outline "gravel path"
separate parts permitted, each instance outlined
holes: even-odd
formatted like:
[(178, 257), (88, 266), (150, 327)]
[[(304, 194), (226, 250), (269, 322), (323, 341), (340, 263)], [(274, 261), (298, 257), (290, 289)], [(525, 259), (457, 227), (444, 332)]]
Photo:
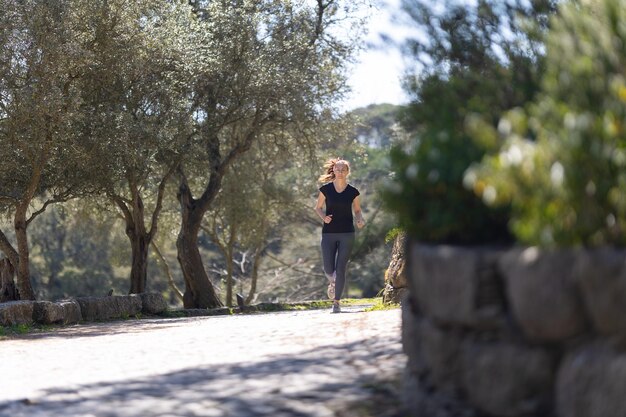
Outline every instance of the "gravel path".
[(344, 417), (397, 415), (398, 409), (392, 381), (397, 381), (406, 363), (400, 342), (400, 309), (364, 313), (362, 307), (351, 307), (341, 314), (329, 314), (329, 310), (315, 310), (232, 316), (134, 320), (59, 328), (47, 333), (32, 334), (0, 341), (0, 417), (72, 416), (121, 417), (225, 416), (240, 417), (271, 416), (331, 416)]

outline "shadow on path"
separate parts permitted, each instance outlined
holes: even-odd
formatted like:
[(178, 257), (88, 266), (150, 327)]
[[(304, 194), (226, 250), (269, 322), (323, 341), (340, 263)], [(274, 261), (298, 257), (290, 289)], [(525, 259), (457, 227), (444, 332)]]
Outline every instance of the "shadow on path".
[[(282, 355), (263, 362), (199, 367), (156, 376), (108, 383), (102, 383), (48, 390), (36, 398), (0, 403), (0, 417), (74, 416), (123, 417), (137, 417), (160, 416), (166, 417), (217, 416), (247, 417), (266, 416), (302, 417), (319, 416), (367, 416), (368, 401), (388, 388), (388, 382), (397, 380), (406, 363), (399, 341), (371, 338), (343, 345), (322, 347), (296, 355)], [(375, 416), (397, 416), (397, 397), (389, 399), (392, 410), (382, 410), (379, 403)], [(387, 396), (393, 397), (391, 390)], [(180, 355), (194, 354), (189, 352)]]
[[(189, 323), (195, 320), (225, 320), (244, 316), (236, 314), (236, 315), (197, 316), (176, 318), (168, 317), (155, 317), (139, 319), (122, 319), (103, 322), (95, 322), (53, 327), (47, 331), (10, 336), (10, 340), (30, 340), (60, 338), (66, 339), (71, 338), (96, 337), (123, 334), (139, 333), (156, 329), (175, 328), (181, 323)], [(361, 313), (373, 304), (364, 304), (362, 305), (350, 305), (342, 307), (341, 314), (354, 313)], [(265, 316), (286, 314), (291, 315), (298, 312), (298, 310), (289, 310), (285, 311), (251, 313)], [(330, 309), (324, 309), (308, 310), (311, 311), (325, 311)]]

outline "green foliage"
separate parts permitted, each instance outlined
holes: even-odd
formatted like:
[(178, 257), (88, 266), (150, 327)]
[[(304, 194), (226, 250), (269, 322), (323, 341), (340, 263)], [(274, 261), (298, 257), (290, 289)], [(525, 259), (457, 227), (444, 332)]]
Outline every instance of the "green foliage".
[(384, 303), (382, 297), (378, 297), (374, 299), (375, 301), (374, 305), (365, 309), (366, 312), (391, 310), (400, 308), (400, 304), (398, 303)]
[(62, 205), (54, 206), (41, 215), (39, 219), (31, 227), (32, 246), (31, 251), (32, 263), (31, 274), (39, 297), (53, 300), (70, 297), (85, 296), (103, 296), (112, 288), (116, 294), (126, 293), (128, 286), (125, 275), (126, 271), (120, 273), (116, 267), (121, 264), (126, 266), (129, 255), (122, 230), (114, 227), (115, 221), (108, 212), (91, 211), (84, 203), (70, 202)]
[(380, 147), (387, 148), (393, 143), (394, 139), (396, 124), (396, 116), (401, 107), (390, 104), (373, 104), (366, 107), (357, 109), (352, 112), (352, 116), (356, 118), (357, 122), (356, 129), (356, 138), (361, 143), (373, 147)]
[(88, 55), (83, 53), (85, 38), (73, 9), (76, 4), (70, 1), (56, 2), (24, 2), (2, 1), (0, 5), (0, 110), (0, 156), (3, 162), (0, 167), (0, 209), (3, 213), (11, 215), (20, 204), (28, 204), (35, 198), (40, 198), (39, 206), (46, 201), (57, 201), (80, 195), (93, 176), (89, 175), (91, 166), (97, 162), (89, 151), (92, 143), (89, 137), (82, 136), (79, 129), (85, 115), (81, 113), (80, 91), (77, 81), (90, 64)]
[(530, 100), (537, 90), (537, 72), (542, 66), (536, 39), (521, 28), (528, 22), (523, 17), (538, 18), (550, 11), (549, 2), (534, 2), (530, 8), (524, 6), (525, 2), (480, 1), (475, 7), (450, 2), (442, 13), (421, 3), (406, 6), (419, 27), (428, 33), (429, 42), (411, 41), (406, 45), (414, 59), (425, 64), (421, 76), (406, 79), (406, 89), (414, 98), (401, 115), (401, 123), (413, 136), (412, 142), (406, 146), (396, 146), (390, 153), (394, 176), (383, 192), (387, 204), (398, 214), (401, 226), (417, 239), (428, 242), (464, 244), (511, 242), (511, 237), (507, 227), (509, 216), (509, 207), (489, 207), (463, 184), (464, 173), (470, 165), (478, 161), (498, 143), (492, 136), (472, 136), (471, 127), (476, 124), (494, 125), (503, 111)]
[(553, 19), (547, 38), (546, 66), (541, 95), (523, 110), (511, 112), (503, 119), (498, 133), (505, 142), (497, 154), (487, 157), (480, 166), (468, 174), (468, 182), (490, 202), (513, 205), (513, 228), (520, 241), (547, 246), (568, 246), (575, 245), (594, 246), (607, 244), (622, 246), (626, 243), (626, 132), (624, 128), (626, 119), (626, 30), (626, 2), (622, 0), (597, 0), (563, 4), (557, 17)]
[(396, 227), (389, 231), (385, 237), (385, 242), (388, 243), (393, 242), (398, 235), (404, 231), (400, 228)]
[(213, 203), (212, 208), (205, 217), (202, 229), (221, 254), (222, 259), (219, 263), (220, 269), (225, 271), (226, 291), (225, 304), (232, 305), (233, 286), (236, 282), (242, 290), (245, 283), (251, 290), (247, 297), (251, 300), (254, 296), (258, 272), (263, 260), (263, 254), (269, 246), (276, 242), (280, 233), (300, 221), (296, 201), (303, 196), (305, 190), (297, 185), (291, 172), (296, 166), (290, 155), (296, 151), (293, 141), (277, 142), (272, 147), (263, 147), (258, 143), (253, 144), (252, 148), (232, 164), (229, 174), (224, 178), (221, 189)]
[[(308, 262), (317, 266), (317, 245), (301, 249), (293, 238), (318, 240), (308, 216), (311, 184), (315, 176), (305, 170), (316, 161), (320, 146), (336, 145), (351, 127), (347, 118), (337, 118), (333, 105), (346, 89), (344, 66), (358, 42), (359, 24), (351, 27), (349, 36), (336, 36), (331, 27), (355, 21), (353, 11), (361, 2), (327, 2), (322, 13), (310, 4), (284, 1), (194, 2), (71, 0), (0, 2), (0, 152), (4, 161), (0, 170), (0, 211), (11, 216), (16, 206), (21, 208), (20, 226), (24, 222), (32, 233), (30, 243), (22, 227), (21, 276), (27, 281), (32, 276), (40, 297), (47, 298), (126, 292), (120, 278), (130, 272), (126, 262), (131, 255), (122, 234), (156, 238), (170, 260), (175, 259), (174, 241), (181, 207), (161, 221), (160, 204), (178, 203), (168, 181), (181, 161), (181, 173), (198, 197), (189, 206), (215, 198), (205, 209), (220, 223), (217, 230), (237, 229), (234, 247), (249, 260), (269, 254), (289, 253), (292, 265)], [(367, 197), (364, 208), (370, 224), (360, 236), (356, 253), (358, 289), (376, 290), (386, 249), (382, 238), (393, 222), (372, 191), (388, 170), (384, 150), (353, 146), (352, 140), (341, 152), (355, 163), (357, 184)], [(125, 221), (125, 230), (118, 229), (108, 214), (83, 216), (67, 202), (64, 210), (49, 212), (48, 204), (95, 193), (102, 200), (113, 200)], [(373, 106), (358, 117), (387, 144), (391, 139), (395, 106)], [(298, 299), (310, 294), (304, 283), (313, 275), (307, 264), (306, 274), (294, 269), (298, 283), (282, 292), (285, 285), (268, 289), (264, 297)], [(221, 269), (218, 253), (202, 235), (202, 257), (215, 270)], [(165, 292), (167, 283), (151, 265), (149, 289)], [(7, 255), (18, 233), (10, 230), (0, 244)], [(181, 271), (173, 269), (172, 274), (181, 285)], [(157, 220), (165, 223), (157, 239)], [(29, 270), (28, 255), (34, 258)]]
[(18, 325), (13, 325), (6, 327), (0, 327), (0, 336), (7, 336), (12, 334), (15, 335), (21, 335), (29, 333), (33, 328), (32, 325), (24, 324), (16, 324)]
[(192, 59), (184, 55), (184, 49), (194, 45), (183, 45), (176, 37), (190, 37), (191, 18), (189, 5), (149, 0), (143, 0), (130, 3), (119, 0), (106, 1), (79, 2), (76, 12), (81, 17), (83, 36), (94, 41), (85, 44), (83, 54), (97, 58), (78, 79), (82, 101), (82, 111), (89, 115), (81, 126), (84, 134), (98, 139), (98, 156), (101, 161), (99, 178), (108, 198), (125, 201), (137, 197), (132, 193), (157, 194), (154, 190), (171, 165), (176, 163), (190, 133), (191, 116), (184, 86), (191, 83), (185, 67), (191, 64)]

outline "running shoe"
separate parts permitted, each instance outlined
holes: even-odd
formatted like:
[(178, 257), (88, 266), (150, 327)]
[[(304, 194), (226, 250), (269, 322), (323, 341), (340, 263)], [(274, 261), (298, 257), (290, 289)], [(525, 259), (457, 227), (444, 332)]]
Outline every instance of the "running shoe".
[(335, 295), (335, 284), (334, 282), (330, 282), (327, 289), (327, 295), (329, 299), (334, 299)]
[(341, 313), (341, 308), (339, 304), (337, 303), (335, 303), (333, 304), (332, 313)]

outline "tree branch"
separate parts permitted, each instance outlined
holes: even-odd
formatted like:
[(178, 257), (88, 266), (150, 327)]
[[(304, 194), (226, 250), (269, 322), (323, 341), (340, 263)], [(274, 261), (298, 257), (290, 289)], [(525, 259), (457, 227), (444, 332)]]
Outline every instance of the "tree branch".
[(165, 258), (154, 241), (151, 241), (151, 245), (162, 265), (168, 279), (168, 283), (170, 287), (173, 291), (176, 297), (182, 302), (183, 300), (183, 294), (180, 290), (175, 283), (168, 264)]
[(310, 46), (313, 46), (318, 40), (322, 36), (324, 29), (323, 23), (324, 17), (326, 10), (330, 5), (334, 3), (334, 0), (330, 0), (325, 3), (324, 0), (317, 0), (317, 16), (315, 28), (313, 36), (309, 43)]
[(282, 265), (287, 267), (286, 270), (293, 270), (297, 272), (302, 273), (307, 275), (322, 276), (321, 274), (312, 274), (310, 271), (300, 270), (295, 267), (298, 265), (307, 262), (308, 260), (307, 258), (299, 260), (291, 264), (285, 262), (275, 257), (268, 253), (267, 252), (266, 256), (278, 263)]
[(176, 161), (176, 162), (172, 164), (159, 184), (158, 188), (156, 205), (151, 218), (151, 224), (150, 229), (148, 233), (148, 239), (151, 241), (155, 234), (156, 234), (159, 216), (162, 209), (162, 202), (163, 200), (165, 187), (169, 179), (174, 173), (178, 167), (180, 161)]
[(211, 240), (220, 250), (220, 251), (225, 258), (227, 254), (226, 248), (219, 239), (216, 233), (206, 226), (202, 224), (201, 223), (200, 227), (207, 235)]
[(211, 166), (211, 172), (209, 181), (201, 197), (196, 200), (199, 211), (196, 215), (201, 217), (208, 209), (210, 204), (219, 191), (223, 177), (230, 166), (238, 157), (250, 149), (262, 126), (272, 119), (272, 114), (262, 118), (262, 109), (257, 109), (254, 118), (248, 131), (241, 142), (232, 147), (225, 157), (221, 158), (219, 151), (219, 147), (214, 145), (219, 144), (217, 137), (215, 142), (211, 142), (212, 149), (209, 150), (209, 155)]
[(68, 196), (58, 196), (60, 197), (55, 196), (55, 197), (44, 202), (44, 203), (40, 209), (32, 213), (30, 217), (26, 220), (26, 226), (28, 226), (36, 217), (44, 212), (50, 204), (52, 204), (66, 201), (68, 200)]
[(125, 200), (119, 196), (115, 195), (109, 195), (109, 197), (118, 207), (122, 213), (123, 215), (124, 220), (128, 223), (132, 223), (132, 218), (133, 220), (132, 214), (129, 209)]
[(5, 255), (9, 260), (16, 270), (19, 263), (19, 255), (17, 251), (9, 241), (4, 232), (0, 229), (0, 249)]

